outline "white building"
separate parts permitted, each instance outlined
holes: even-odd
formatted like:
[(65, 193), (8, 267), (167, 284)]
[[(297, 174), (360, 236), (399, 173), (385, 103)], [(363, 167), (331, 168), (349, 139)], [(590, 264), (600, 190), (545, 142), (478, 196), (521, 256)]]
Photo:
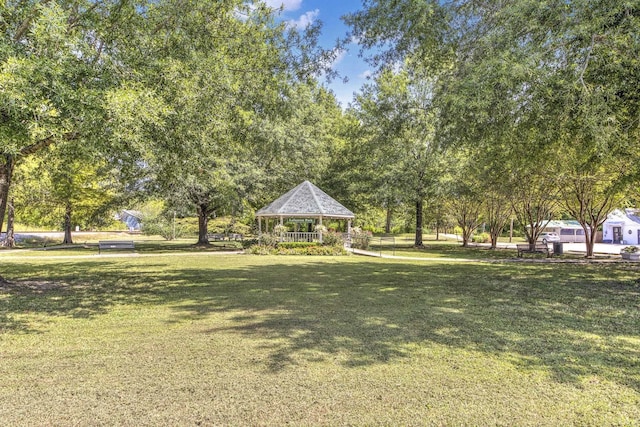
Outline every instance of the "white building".
[(640, 213), (640, 209), (623, 209), (625, 210), (616, 209), (609, 214), (607, 219), (603, 225), (603, 243), (610, 243), (632, 245), (636, 245), (640, 244)]

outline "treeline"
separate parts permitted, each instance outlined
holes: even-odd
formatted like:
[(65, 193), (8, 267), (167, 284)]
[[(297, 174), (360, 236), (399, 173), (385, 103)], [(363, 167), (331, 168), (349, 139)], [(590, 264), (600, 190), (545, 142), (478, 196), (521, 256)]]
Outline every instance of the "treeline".
[(64, 223), (67, 243), (71, 241), (71, 225), (103, 226), (117, 207), (132, 207), (150, 198), (164, 201), (167, 210), (199, 216), (199, 243), (207, 243), (207, 221), (215, 214), (238, 213), (258, 206), (303, 177), (318, 180), (332, 156), (342, 112), (331, 94), (316, 81), (319, 75), (332, 75), (329, 66), (338, 52), (317, 47), (317, 25), (300, 31), (276, 20), (275, 12), (260, 3), (241, 0), (197, 1), (60, 0), (41, 2), (3, 2), (0, 8), (0, 118), (0, 230), (8, 209), (22, 223), (49, 225)]
[(351, 112), (363, 128), (350, 147), (358, 156), (343, 155), (363, 165), (361, 179), (343, 178), (354, 194), (364, 185), (377, 191), (362, 191), (392, 209), (400, 202), (415, 204), (416, 244), (420, 244), (420, 230), (425, 202), (431, 215), (441, 218), (448, 212), (462, 229), (465, 245), (477, 225), (484, 222), (494, 241), (511, 217), (519, 223), (531, 243), (535, 241), (548, 218), (566, 216), (579, 220), (587, 237), (587, 255), (591, 257), (596, 231), (613, 207), (638, 201), (640, 160), (640, 7), (637, 2), (579, 0), (568, 2), (559, 0), (498, 2), (479, 0), (443, 1), (429, 0), (391, 2), (369, 1), (366, 8), (345, 18), (354, 31), (351, 35), (366, 48), (379, 48), (371, 60), (379, 69), (374, 81), (357, 96)]

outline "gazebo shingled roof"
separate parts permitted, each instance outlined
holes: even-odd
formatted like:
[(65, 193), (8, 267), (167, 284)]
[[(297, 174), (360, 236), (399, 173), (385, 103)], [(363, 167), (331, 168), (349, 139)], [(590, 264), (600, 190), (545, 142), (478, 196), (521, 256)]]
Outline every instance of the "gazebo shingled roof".
[(348, 209), (335, 200), (309, 181), (305, 181), (257, 212), (255, 216), (259, 218), (288, 217), (318, 217), (351, 219), (356, 216)]

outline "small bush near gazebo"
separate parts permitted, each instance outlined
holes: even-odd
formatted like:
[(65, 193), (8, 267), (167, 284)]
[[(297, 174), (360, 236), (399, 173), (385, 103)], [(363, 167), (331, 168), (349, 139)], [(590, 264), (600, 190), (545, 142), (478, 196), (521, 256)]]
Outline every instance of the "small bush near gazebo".
[(352, 235), (352, 240), (351, 247), (355, 249), (360, 249), (365, 250), (369, 249), (370, 243), (372, 239), (372, 235), (371, 232), (362, 230), (363, 229), (359, 227), (355, 227), (351, 229)]
[(257, 255), (343, 255), (348, 254), (344, 248), (344, 242), (341, 235), (337, 233), (328, 233), (323, 235), (323, 243), (317, 242), (279, 242), (279, 235), (271, 234), (263, 234), (257, 243), (248, 248), (249, 253)]

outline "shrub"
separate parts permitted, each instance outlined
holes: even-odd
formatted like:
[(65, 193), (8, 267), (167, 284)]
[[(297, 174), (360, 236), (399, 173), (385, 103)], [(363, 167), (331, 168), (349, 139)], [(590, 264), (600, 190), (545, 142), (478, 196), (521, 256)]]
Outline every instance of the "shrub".
[(323, 244), (327, 246), (340, 246), (340, 247), (344, 245), (344, 241), (342, 235), (338, 233), (326, 233), (328, 234), (323, 234)]
[(168, 219), (162, 216), (159, 216), (154, 218), (145, 218), (142, 224), (142, 232), (146, 235), (159, 235), (166, 240), (173, 240), (173, 238), (179, 238), (187, 235), (186, 228), (177, 222), (174, 223), (173, 219)]
[(248, 250), (250, 254), (259, 255), (267, 255), (272, 254), (275, 249), (274, 247), (260, 244), (256, 244), (248, 248)]
[(621, 253), (635, 253), (639, 252), (639, 248), (636, 246), (627, 246), (620, 250)]
[(473, 236), (473, 242), (476, 243), (486, 243), (490, 241), (490, 235), (487, 233), (481, 233)]
[(275, 226), (273, 230), (274, 234), (280, 235), (280, 234), (288, 232), (288, 227), (284, 225), (279, 224)]
[(316, 242), (281, 242), (276, 245), (279, 248), (291, 249), (295, 248), (310, 247), (316, 246), (320, 245)]
[[(328, 246), (322, 246), (315, 244), (311, 246), (306, 245), (293, 247), (283, 247), (281, 244), (276, 247), (263, 245), (257, 244), (259, 245), (254, 245), (249, 248), (249, 253), (256, 255), (328, 255), (332, 256), (339, 255), (346, 255), (347, 253), (342, 247)], [(306, 242), (298, 242), (301, 243), (308, 243)]]
[(313, 246), (302, 247), (292, 248), (277, 248), (277, 254), (282, 255), (342, 255), (346, 253), (343, 248), (339, 248), (331, 246), (320, 246), (317, 245)]
[(258, 245), (259, 243), (259, 239), (246, 239), (241, 242), (243, 248), (246, 249), (252, 247), (250, 246)]
[(352, 245), (351, 243), (352, 248), (365, 250), (368, 249), (372, 238), (372, 234), (367, 231), (363, 231), (360, 227), (355, 227), (351, 229), (352, 233)]
[(265, 233), (260, 236), (259, 241), (261, 245), (275, 247), (279, 241), (279, 236), (269, 233)]
[(214, 218), (209, 220), (208, 230), (210, 233), (221, 234), (225, 234), (225, 235), (233, 233), (246, 235), (251, 233), (251, 227), (239, 221), (234, 217), (224, 216), (226, 217), (220, 217)]

